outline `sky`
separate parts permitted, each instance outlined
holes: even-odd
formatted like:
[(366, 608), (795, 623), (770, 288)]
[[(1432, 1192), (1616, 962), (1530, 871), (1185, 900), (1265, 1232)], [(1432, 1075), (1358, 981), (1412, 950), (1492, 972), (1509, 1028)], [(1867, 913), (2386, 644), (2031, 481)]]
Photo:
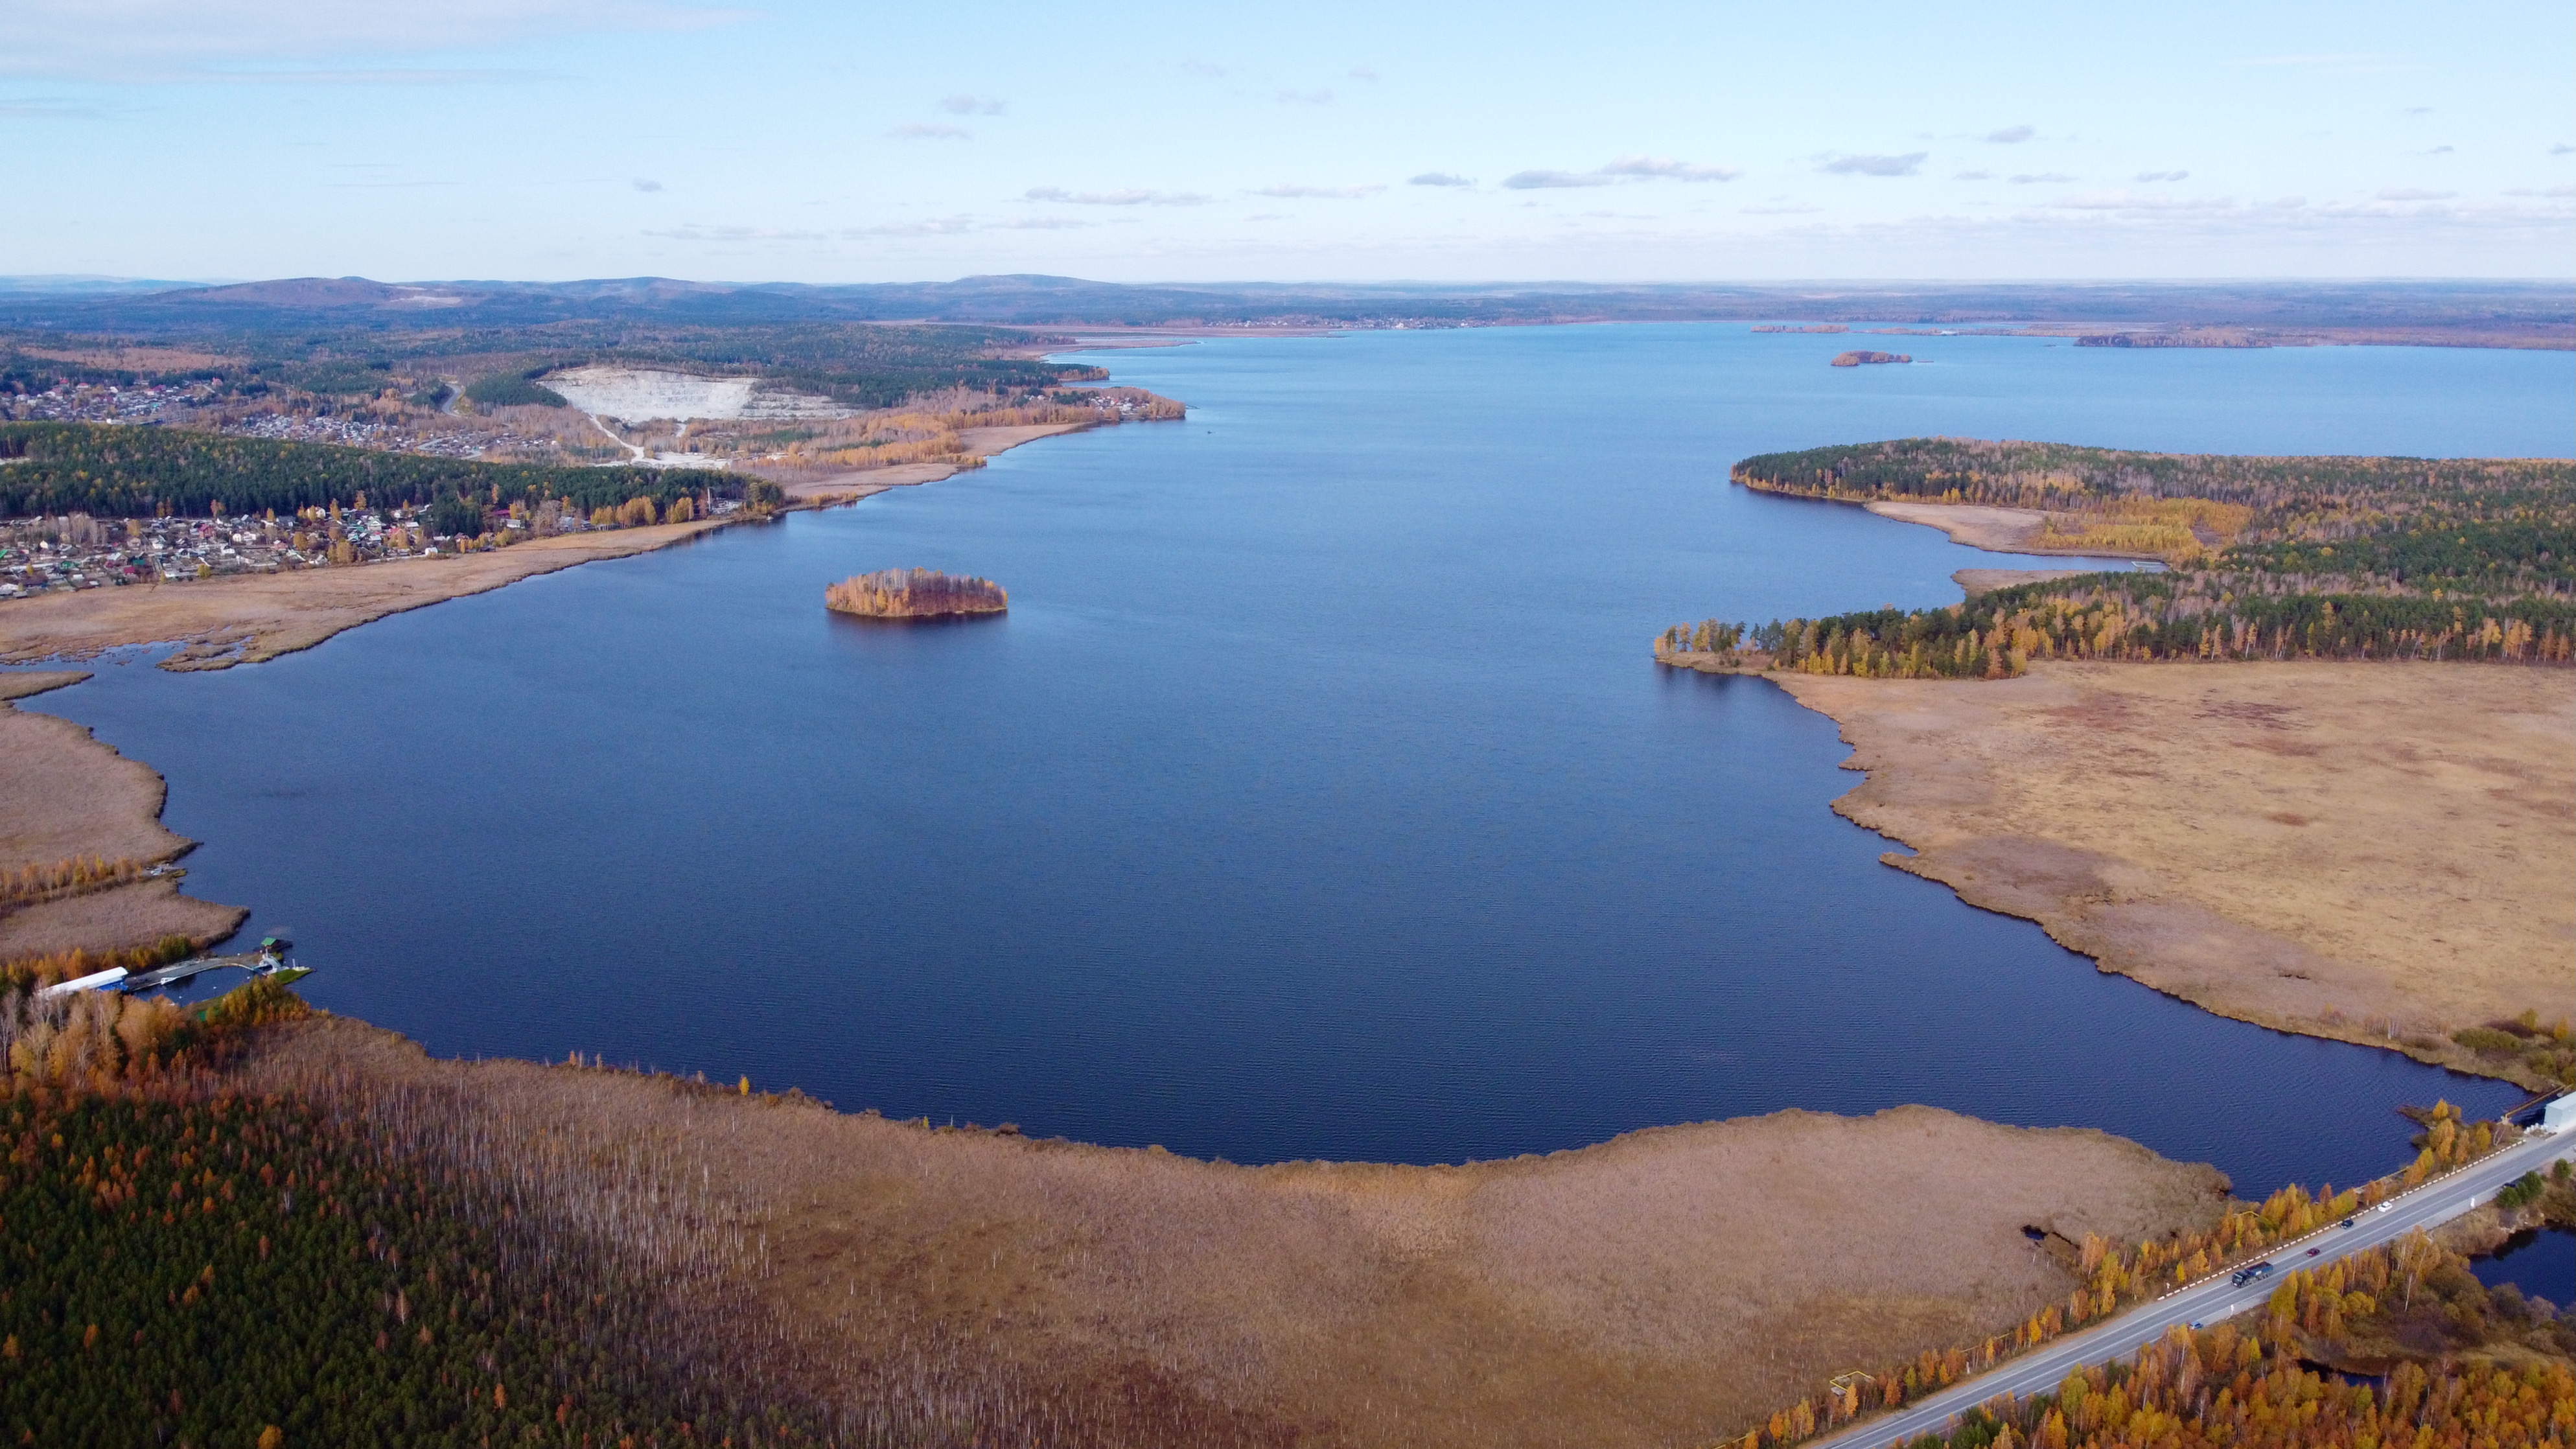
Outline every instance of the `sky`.
[(689, 0), (8, 0), (0, 6), (0, 147), (10, 178), (0, 273), (226, 278), (359, 274), (386, 280), (667, 276), (712, 280), (907, 281), (1032, 271), (1114, 280), (1686, 281), (2285, 277), (2567, 277), (2576, 273), (2576, 7), (2559, 1), (2441, 6), (2360, 1), (2082, 6), (2005, 3), (1387, 4), (1024, 6), (697, 3)]

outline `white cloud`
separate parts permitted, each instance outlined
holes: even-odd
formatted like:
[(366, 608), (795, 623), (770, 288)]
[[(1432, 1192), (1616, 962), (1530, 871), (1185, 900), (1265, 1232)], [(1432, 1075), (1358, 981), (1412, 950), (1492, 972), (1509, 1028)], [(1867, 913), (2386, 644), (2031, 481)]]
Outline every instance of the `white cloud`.
[(915, 123), (902, 124), (894, 128), (889, 134), (897, 139), (971, 139), (971, 133), (962, 127), (941, 123)]
[(737, 243), (741, 242), (818, 241), (830, 239), (830, 234), (822, 232), (747, 226), (704, 226), (690, 225), (666, 230), (646, 230), (643, 235), (659, 239), (688, 242)]
[(1473, 185), (1472, 179), (1457, 174), (1442, 172), (1425, 172), (1409, 178), (1406, 184), (1417, 186), (1450, 187), (1464, 187)]
[(2001, 144), (2018, 144), (2031, 140), (2036, 134), (2035, 128), (2028, 124), (2016, 124), (1985, 133), (1980, 139), (1988, 143)]
[(2387, 202), (2420, 202), (2443, 201), (2454, 199), (2459, 194), (2455, 191), (2397, 187), (2382, 188), (2376, 195), (2377, 200)]
[(941, 99), (938, 104), (941, 109), (951, 114), (997, 116), (1004, 113), (1005, 103), (998, 98), (965, 94), (952, 94)]
[(1576, 173), (1559, 170), (1523, 170), (1505, 178), (1501, 184), (1506, 188), (1520, 190), (1592, 187), (1612, 184), (1609, 179), (1596, 173)]
[(642, 178), (635, 178), (630, 183), (633, 189), (639, 192), (654, 193), (664, 190), (663, 184), (657, 180)]
[(1066, 204), (1108, 206), (1191, 206), (1207, 204), (1214, 198), (1191, 192), (1165, 192), (1145, 189), (1129, 188), (1105, 192), (1077, 192), (1058, 187), (1035, 187), (1024, 193), (1025, 200)]
[(1359, 66), (1351, 69), (1347, 72), (1350, 78), (1371, 84), (1379, 83), (1380, 75), (1372, 68), (1367, 66)]
[(2519, 188), (2508, 190), (2504, 194), (2517, 197), (2553, 198), (2567, 198), (2576, 197), (2576, 184), (2562, 184), (2544, 189)]
[(1359, 199), (1376, 195), (1387, 188), (1380, 184), (1367, 184), (1340, 186), (1321, 186), (1281, 184), (1255, 189), (1247, 194), (1283, 199)]
[[(1744, 174), (1735, 168), (1643, 155), (1621, 156), (1592, 171), (1583, 173), (1543, 169), (1520, 171), (1508, 177), (1500, 184), (1509, 189), (1541, 189), (1595, 187), (1622, 181), (1669, 179), (1688, 181), (1730, 181)], [(1417, 178), (1417, 184), (1460, 184), (1455, 182), (1424, 182)]]
[(2010, 184), (2020, 185), (2039, 184), (2061, 184), (2071, 182), (2078, 178), (2067, 174), (2050, 172), (2048, 173), (2020, 173), (2011, 175), (2007, 179)]
[(2133, 179), (2138, 182), (2143, 183), (2178, 182), (2187, 179), (2190, 173), (2186, 170), (2152, 171), (2137, 173)]
[(1823, 173), (1885, 177), (1912, 176), (1918, 174), (1921, 165), (1928, 157), (1928, 152), (1920, 151), (1899, 155), (1848, 154), (1831, 154), (1821, 159), (1817, 169)]
[[(72, 76), (108, 80), (181, 80), (230, 71), (257, 80), (310, 78), (307, 72), (266, 73), (257, 67), (423, 53), (490, 49), (533, 37), (553, 34), (684, 30), (733, 23), (746, 11), (658, 0), (456, 0), (438, 5), (354, 4), (341, 0), (11, 0), (0, 8), (0, 74)], [(356, 67), (324, 73), (340, 84), (471, 80), (473, 72), (406, 72), (396, 68)]]
[(1208, 78), (1223, 78), (1230, 74), (1228, 68), (1206, 61), (1193, 58), (1181, 61), (1181, 69), (1190, 74)]
[(1667, 158), (1637, 155), (1619, 157), (1600, 168), (1596, 174), (1616, 177), (1665, 178), (1689, 181), (1730, 181), (1743, 175), (1739, 169), (1722, 166), (1683, 162)]
[(1819, 213), (1826, 209), (1820, 206), (1799, 204), (1777, 204), (1738, 208), (1745, 215), (1790, 215)]
[(2554, 143), (2549, 149), (2549, 154), (2553, 156), (2567, 155), (2576, 152), (2576, 144), (2562, 143)]
[(2172, 212), (2208, 212), (2234, 209), (2238, 203), (2229, 198), (2179, 199), (2162, 195), (2142, 195), (2124, 189), (2067, 197), (2048, 203), (2052, 208), (2089, 211)]

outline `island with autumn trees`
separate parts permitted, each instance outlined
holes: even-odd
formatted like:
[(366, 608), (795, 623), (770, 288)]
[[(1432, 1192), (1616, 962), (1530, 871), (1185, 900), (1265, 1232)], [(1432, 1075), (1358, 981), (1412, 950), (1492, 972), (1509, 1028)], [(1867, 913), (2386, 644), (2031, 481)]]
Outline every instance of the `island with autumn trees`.
[(938, 571), (915, 568), (884, 570), (857, 576), (827, 587), (825, 597), (829, 610), (866, 617), (893, 619), (922, 619), (1004, 613), (1008, 608), (1008, 594), (1000, 585), (979, 577), (948, 575)]

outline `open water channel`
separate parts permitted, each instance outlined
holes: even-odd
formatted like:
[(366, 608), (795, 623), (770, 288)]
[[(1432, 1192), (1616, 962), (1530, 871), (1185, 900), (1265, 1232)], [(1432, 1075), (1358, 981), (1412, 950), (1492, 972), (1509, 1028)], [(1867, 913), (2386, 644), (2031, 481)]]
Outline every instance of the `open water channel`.
[[(1189, 401), (1192, 418), (1043, 441), (954, 480), (393, 617), (271, 664), (177, 677), (132, 660), (40, 701), (169, 777), (168, 824), (195, 839), (190, 891), (255, 907), (251, 932), (293, 924), (315, 1002), (406, 1032), (440, 1054), (587, 1055), (807, 1091), (841, 1105), (1246, 1161), (1313, 1157), (1442, 1162), (1571, 1147), (1642, 1126), (1799, 1108), (1851, 1113), (1919, 1101), (2011, 1123), (2093, 1125), (2226, 1170), (2244, 1191), (2386, 1171), (2407, 1153), (2397, 1104), (2447, 1097), (2493, 1113), (2518, 1094), (2379, 1052), (2257, 1030), (2164, 998), (1877, 860), (1891, 845), (1828, 812), (1850, 776), (1833, 726), (1766, 683), (1659, 672), (1647, 647), (1664, 624), (1954, 600), (1953, 569), (1999, 562), (1916, 526), (1731, 488), (1727, 464), (1751, 452), (1925, 432), (2250, 453), (2566, 454), (2576, 356), (2459, 350), (2112, 351), (2032, 339), (1904, 338), (1914, 366), (1828, 369), (1843, 340), (1675, 325), (1372, 334), (1101, 353), (1117, 378)], [(1008, 618), (935, 628), (873, 625), (824, 613), (823, 586), (858, 570), (915, 565), (992, 576), (1012, 591)]]

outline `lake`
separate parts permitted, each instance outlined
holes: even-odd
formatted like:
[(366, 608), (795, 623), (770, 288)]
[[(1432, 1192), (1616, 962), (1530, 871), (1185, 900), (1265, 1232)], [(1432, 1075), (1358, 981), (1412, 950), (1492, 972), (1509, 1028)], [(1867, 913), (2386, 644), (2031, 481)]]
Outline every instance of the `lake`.
[[(1853, 777), (1833, 726), (1764, 682), (1658, 671), (1648, 646), (1664, 625), (1955, 600), (1951, 571), (2002, 560), (1854, 508), (1746, 494), (1725, 473), (1746, 453), (1920, 432), (2266, 453), (2566, 454), (2575, 355), (2426, 349), (2105, 350), (2040, 339), (1904, 338), (1914, 366), (1828, 369), (1843, 339), (1657, 325), (1364, 334), (1093, 353), (1116, 377), (1190, 402), (1192, 417), (1037, 442), (954, 479), (400, 615), (261, 666), (175, 677), (130, 660), (39, 702), (166, 773), (196, 895), (254, 906), (252, 932), (293, 925), (311, 999), (461, 1056), (590, 1054), (910, 1115), (1231, 1159), (1452, 1161), (1579, 1146), (1639, 1126), (1802, 1108), (1849, 1113), (1920, 1101), (2010, 1123), (2094, 1125), (2226, 1170), (2244, 1191), (2387, 1171), (2408, 1155), (2396, 1105), (2444, 1096), (2491, 1114), (2520, 1094), (2376, 1052), (2226, 1022), (2147, 990), (1876, 859), (1890, 845), (1828, 812)], [(984, 574), (1011, 590), (1007, 618), (907, 628), (825, 614), (826, 583), (896, 565)]]

